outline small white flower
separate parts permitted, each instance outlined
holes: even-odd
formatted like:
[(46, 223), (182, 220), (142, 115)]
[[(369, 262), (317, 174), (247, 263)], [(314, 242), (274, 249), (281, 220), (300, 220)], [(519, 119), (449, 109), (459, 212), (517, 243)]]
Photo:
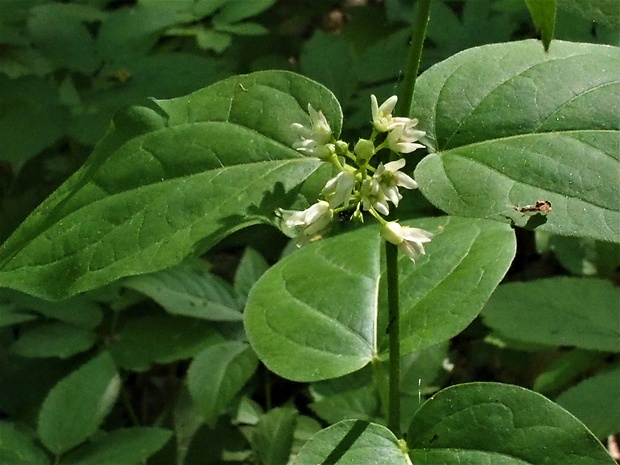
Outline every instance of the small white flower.
[(419, 139), (425, 135), (425, 132), (414, 128), (418, 123), (417, 119), (404, 118), (406, 121), (393, 124), (386, 138), (387, 144), (392, 151), (402, 153), (409, 153), (419, 148), (423, 148), (424, 145), (416, 143)]
[(332, 138), (332, 131), (326, 118), (321, 111), (316, 111), (309, 103), (308, 108), (308, 112), (310, 116), (311, 126), (307, 127), (297, 123), (293, 123), (291, 127), (299, 136), (301, 140), (294, 143), (293, 148), (308, 155), (324, 159), (335, 153), (335, 146), (330, 142)]
[(391, 114), (396, 104), (398, 99), (396, 95), (394, 95), (389, 98), (379, 106), (375, 95), (371, 95), (371, 103), (372, 123), (376, 130), (380, 132), (387, 132), (395, 121)]
[(398, 222), (393, 221), (385, 224), (382, 228), (381, 233), (385, 240), (393, 244), (397, 245), (399, 249), (405, 253), (414, 263), (420, 255), (425, 255), (424, 244), (430, 242), (434, 234), (422, 229), (409, 227), (405, 226), (401, 226)]
[(303, 242), (315, 235), (327, 226), (333, 218), (333, 211), (327, 201), (319, 201), (305, 210), (301, 211), (287, 210), (279, 209), (279, 213), (284, 221), (283, 223), (285, 228), (294, 235), (298, 236), (298, 242)]
[(373, 178), (375, 178), (379, 184), (381, 189), (387, 198), (397, 207), (402, 197), (398, 191), (398, 187), (403, 187), (407, 189), (413, 189), (417, 188), (417, 184), (415, 180), (406, 174), (399, 171), (405, 166), (406, 162), (403, 158), (384, 164), (379, 164)]
[(343, 171), (327, 182), (321, 193), (326, 199), (328, 201), (331, 208), (336, 208), (341, 205), (348, 206), (349, 201), (355, 184), (355, 173), (348, 171)]
[(374, 177), (372, 178), (368, 178), (363, 181), (360, 191), (361, 195), (363, 209), (367, 211), (373, 208), (382, 215), (389, 215), (389, 209), (388, 200), (380, 185)]
[(312, 139), (307, 139), (293, 143), (293, 148), (302, 153), (306, 155), (314, 157), (325, 160), (335, 153), (335, 148), (334, 144), (321, 144), (316, 141)]

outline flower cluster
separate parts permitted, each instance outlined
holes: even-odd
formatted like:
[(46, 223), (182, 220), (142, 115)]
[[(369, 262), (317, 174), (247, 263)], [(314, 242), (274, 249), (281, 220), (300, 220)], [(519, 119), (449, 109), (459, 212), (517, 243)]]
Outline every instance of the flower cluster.
[[(363, 222), (364, 210), (381, 222), (383, 239), (396, 245), (414, 262), (424, 251), (424, 244), (431, 240), (432, 234), (421, 229), (402, 226), (397, 221), (388, 221), (383, 217), (390, 214), (390, 206), (398, 207), (402, 196), (398, 188), (417, 189), (417, 181), (402, 171), (407, 162), (401, 156), (424, 146), (417, 142), (426, 134), (416, 128), (419, 120), (402, 117), (394, 117), (392, 113), (397, 102), (397, 96), (392, 96), (379, 106), (376, 97), (371, 95), (371, 106), (373, 131), (369, 139), (359, 139), (351, 152), (347, 143), (335, 139), (326, 117), (309, 104), (310, 127), (295, 122), (291, 127), (300, 139), (292, 145), (299, 152), (328, 161), (335, 167), (337, 174), (327, 182), (321, 192), (323, 199), (303, 211), (279, 210), (284, 231), (297, 238), (297, 243), (301, 245), (314, 239), (331, 221), (336, 214), (350, 210), (351, 219)], [(377, 154), (385, 149), (395, 159), (384, 163), (377, 160)]]

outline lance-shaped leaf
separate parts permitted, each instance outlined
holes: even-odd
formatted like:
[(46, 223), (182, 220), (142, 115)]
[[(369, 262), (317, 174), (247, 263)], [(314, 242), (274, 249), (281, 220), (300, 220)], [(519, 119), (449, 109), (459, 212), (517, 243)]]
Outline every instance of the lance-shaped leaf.
[[(412, 111), (420, 120), (420, 128), (427, 131), (427, 143), (432, 153), (418, 165), (415, 175), (422, 191), (432, 203), (450, 214), (491, 218), (539, 228), (563, 235), (577, 235), (618, 242), (620, 236), (620, 185), (617, 181), (620, 170), (618, 143), (620, 136), (620, 48), (555, 41), (548, 54), (534, 40), (485, 46), (465, 51), (431, 68), (421, 76), (416, 87)], [(551, 201), (552, 211), (545, 216), (540, 214), (530, 218), (518, 208), (536, 204), (537, 200)]]
[(549, 45), (552, 39), (555, 27), (556, 9), (557, 7), (556, 0), (525, 0), (527, 6), (529, 10), (535, 25), (540, 33), (545, 51), (549, 50)]
[(329, 168), (317, 159), (303, 156), (290, 147), (298, 139), (290, 124), (295, 122), (309, 125), (308, 104), (324, 112), (336, 136), (340, 132), (342, 116), (338, 103), (327, 89), (308, 79), (289, 72), (259, 72), (222, 81), (188, 96), (157, 102), (157, 109), (133, 108), (117, 115), (110, 130), (98, 145), (87, 163), (34, 211), (0, 249), (0, 285), (47, 298), (61, 298), (103, 285), (121, 277), (159, 270), (177, 263), (194, 252), (204, 250), (235, 230), (272, 218), (275, 209), (301, 205), (317, 195), (329, 174)]
[[(379, 298), (382, 281), (381, 257), (383, 252), (383, 244), (377, 227), (369, 226), (355, 231), (308, 245), (275, 265), (260, 278), (250, 293), (245, 314), (245, 325), (249, 340), (261, 360), (273, 371), (284, 377), (299, 381), (316, 381), (345, 375), (361, 368), (387, 349), (387, 321), (384, 301)], [(415, 265), (404, 255), (400, 256), (401, 340), (403, 353), (426, 347), (450, 338), (462, 331), (476, 316), (509, 267), (515, 252), (514, 234), (509, 226), (499, 222), (452, 217), (419, 219), (405, 224), (426, 229), (436, 234), (422, 256)]]
[(457, 464), (472, 465), (486, 464), (511, 465), (539, 465), (552, 464), (591, 465), (613, 465), (613, 461), (601, 444), (574, 416), (541, 395), (520, 387), (493, 383), (472, 383), (447, 388), (429, 399), (414, 415), (408, 435), (411, 460), (417, 465)]

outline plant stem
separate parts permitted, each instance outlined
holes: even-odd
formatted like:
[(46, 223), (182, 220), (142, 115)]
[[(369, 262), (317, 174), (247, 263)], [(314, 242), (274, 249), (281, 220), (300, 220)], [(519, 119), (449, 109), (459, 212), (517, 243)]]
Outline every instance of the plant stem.
[(431, 4), (431, 0), (418, 0), (413, 23), (412, 39), (410, 44), (403, 86), (398, 104), (398, 115), (411, 116), (411, 108), (413, 97), (413, 93), (419, 69), (420, 63), (426, 31), (430, 16)]
[(389, 242), (385, 242), (387, 277), (388, 308), (389, 320), (388, 330), (389, 338), (389, 382), (388, 395), (389, 399), (388, 412), (388, 427), (397, 437), (401, 437), (400, 424), (400, 323), (399, 306), (398, 273), (398, 250), (397, 246)]
[[(386, 253), (387, 284), (389, 323), (388, 329), (389, 339), (389, 348), (388, 427), (397, 437), (401, 437), (400, 424), (400, 320), (398, 278), (398, 251), (397, 246), (385, 241)], [(430, 16), (431, 0), (418, 0), (415, 16), (413, 22), (413, 29), (402, 92), (399, 101), (398, 114), (410, 116), (414, 89), (420, 64), (426, 30)]]

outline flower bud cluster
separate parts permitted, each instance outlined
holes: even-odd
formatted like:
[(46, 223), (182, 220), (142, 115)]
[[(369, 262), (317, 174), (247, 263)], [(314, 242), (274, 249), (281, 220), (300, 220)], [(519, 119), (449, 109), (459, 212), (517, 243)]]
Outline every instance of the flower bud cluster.
[[(399, 188), (417, 189), (417, 181), (402, 171), (407, 162), (401, 156), (424, 146), (418, 142), (426, 133), (416, 128), (419, 120), (402, 117), (395, 117), (391, 115), (397, 102), (397, 96), (392, 96), (379, 106), (376, 97), (371, 95), (371, 107), (373, 131), (369, 139), (359, 139), (351, 152), (348, 143), (335, 139), (325, 115), (309, 105), (310, 127), (295, 123), (290, 126), (300, 139), (292, 147), (304, 154), (332, 163), (338, 173), (326, 183), (320, 194), (323, 199), (302, 211), (278, 210), (284, 231), (297, 238), (298, 246), (311, 241), (328, 225), (336, 214), (350, 210), (352, 220), (363, 221), (365, 210), (381, 223), (383, 239), (396, 245), (414, 262), (424, 251), (423, 244), (431, 240), (433, 234), (420, 229), (401, 226), (397, 221), (388, 221), (383, 217), (390, 214), (390, 204), (397, 208), (402, 197)], [(396, 159), (385, 163), (378, 161), (378, 153), (385, 149)]]

